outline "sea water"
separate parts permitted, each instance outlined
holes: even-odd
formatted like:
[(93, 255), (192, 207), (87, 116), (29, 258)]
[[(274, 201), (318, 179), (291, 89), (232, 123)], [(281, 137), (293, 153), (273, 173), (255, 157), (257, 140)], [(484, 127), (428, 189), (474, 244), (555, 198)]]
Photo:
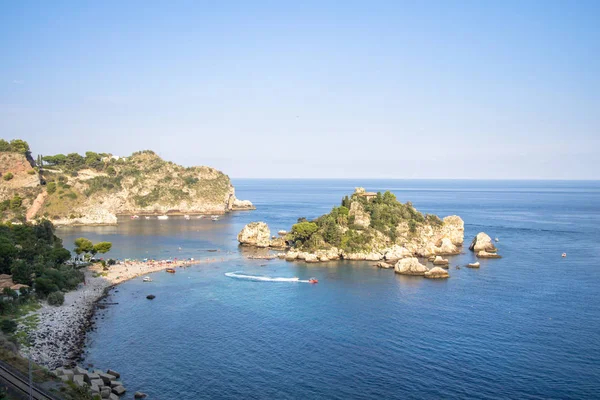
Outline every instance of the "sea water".
[[(109, 256), (120, 258), (196, 258), (202, 264), (178, 270), (176, 274), (154, 273), (152, 283), (142, 283), (141, 277), (118, 286), (111, 294), (108, 302), (117, 303), (97, 314), (97, 329), (88, 335), (84, 364), (119, 370), (127, 390), (142, 390), (154, 399), (210, 399), (227, 398), (266, 399), (479, 398), (483, 399), (598, 398), (600, 391), (600, 182), (532, 181), (270, 180), (236, 180), (237, 197), (252, 200), (258, 210), (228, 214), (220, 219), (121, 220), (117, 227), (82, 227), (57, 229), (67, 248), (79, 236), (114, 242)], [(411, 201), (418, 210), (443, 216), (457, 214), (465, 220), (465, 246), (461, 255), (450, 257), (450, 279), (440, 281), (399, 275), (372, 266), (372, 262), (291, 263), (280, 260), (253, 260), (245, 258), (236, 241), (237, 233), (250, 221), (266, 221), (274, 234), (281, 229), (288, 229), (300, 217), (314, 218), (329, 211), (344, 195), (352, 193), (356, 185), (371, 191), (391, 190), (401, 202)], [(481, 230), (498, 239), (500, 260), (482, 260), (479, 270), (463, 267), (476, 259), (468, 249), (469, 241)], [(315, 285), (304, 282), (313, 276), (320, 281)], [(157, 296), (153, 301), (146, 300), (148, 294)]]

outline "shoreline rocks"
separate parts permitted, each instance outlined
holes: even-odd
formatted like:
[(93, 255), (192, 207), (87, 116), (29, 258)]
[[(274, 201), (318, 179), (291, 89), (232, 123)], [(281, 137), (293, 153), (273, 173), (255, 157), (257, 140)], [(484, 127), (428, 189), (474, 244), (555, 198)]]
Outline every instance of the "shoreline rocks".
[(494, 259), (501, 258), (501, 256), (495, 253), (484, 251), (486, 250), (481, 250), (483, 251), (479, 251), (476, 255), (476, 257), (481, 258), (485, 258)]
[(438, 267), (435, 267), (430, 270), (425, 272), (424, 275), (425, 278), (434, 279), (445, 279), (449, 277), (449, 275), (448, 271), (442, 268)]
[(407, 258), (401, 260), (397, 262), (394, 268), (395, 273), (406, 275), (422, 276), (429, 270), (425, 265), (421, 264), (417, 258), (413, 257)]

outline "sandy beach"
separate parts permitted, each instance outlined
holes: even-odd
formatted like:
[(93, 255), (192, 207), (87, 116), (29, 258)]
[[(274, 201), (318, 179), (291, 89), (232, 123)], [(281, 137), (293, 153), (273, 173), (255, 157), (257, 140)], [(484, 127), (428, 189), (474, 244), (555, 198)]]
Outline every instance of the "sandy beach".
[[(29, 357), (38, 364), (53, 369), (62, 366), (75, 364), (79, 358), (84, 344), (86, 332), (93, 324), (91, 320), (95, 307), (95, 303), (106, 294), (110, 288), (125, 281), (151, 273), (171, 268), (177, 269), (196, 264), (204, 264), (225, 261), (222, 257), (200, 259), (178, 260), (173, 262), (161, 261), (129, 261), (110, 266), (108, 271), (104, 271), (100, 263), (84, 268), (85, 284), (81, 284), (77, 290), (65, 293), (65, 300), (63, 305), (58, 307), (50, 306), (44, 302), (42, 308), (33, 313), (39, 318), (38, 326), (27, 334), (31, 343), (29, 347), (22, 346), (20, 351), (23, 356)], [(23, 325), (18, 328), (23, 329)]]

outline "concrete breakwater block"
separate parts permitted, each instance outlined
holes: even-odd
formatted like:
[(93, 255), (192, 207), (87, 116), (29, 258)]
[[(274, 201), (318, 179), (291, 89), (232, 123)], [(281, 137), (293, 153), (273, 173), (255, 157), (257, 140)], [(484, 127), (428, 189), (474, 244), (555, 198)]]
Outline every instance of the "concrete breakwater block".
[(109, 369), (108, 369), (106, 373), (113, 376), (118, 379), (119, 377), (120, 379), (120, 374), (117, 372), (113, 370)]
[(82, 387), (86, 385), (86, 383), (84, 379), (84, 375), (74, 375), (73, 377), (73, 381), (77, 386)]
[(112, 392), (117, 395), (120, 396), (126, 392), (126, 389), (122, 386), (117, 386), (112, 388)]

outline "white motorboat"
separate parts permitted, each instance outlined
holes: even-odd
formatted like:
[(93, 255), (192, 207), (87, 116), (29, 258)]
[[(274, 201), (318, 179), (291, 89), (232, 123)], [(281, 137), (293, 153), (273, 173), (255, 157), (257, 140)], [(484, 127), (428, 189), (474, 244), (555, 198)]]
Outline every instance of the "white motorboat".
[(186, 220), (190, 220), (190, 216), (188, 215), (184, 215), (184, 219)]
[(166, 215), (161, 215), (157, 217), (157, 219), (162, 220), (167, 220), (169, 217)]
[(217, 221), (219, 220), (219, 216), (217, 215), (212, 215), (211, 218), (212, 221)]
[(152, 282), (152, 279), (149, 277), (147, 276), (143, 278), (143, 282)]

